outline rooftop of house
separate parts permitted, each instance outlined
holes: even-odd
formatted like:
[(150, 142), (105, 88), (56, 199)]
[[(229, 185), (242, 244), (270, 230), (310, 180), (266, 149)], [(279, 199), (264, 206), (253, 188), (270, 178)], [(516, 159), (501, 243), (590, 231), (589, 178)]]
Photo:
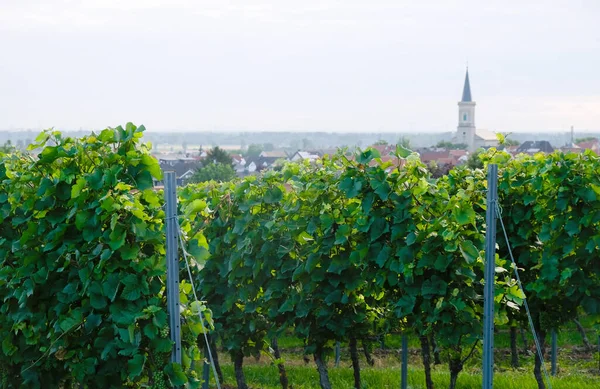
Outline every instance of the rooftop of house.
[(233, 161), (238, 163), (244, 161), (244, 157), (242, 155), (234, 154), (230, 156), (231, 157)]
[(186, 172), (190, 171), (194, 171), (200, 167), (200, 164), (197, 162), (180, 162), (172, 164), (168, 163), (161, 163), (160, 166), (164, 172), (169, 171), (175, 171), (177, 178), (183, 176)]
[(182, 161), (196, 161), (197, 159), (193, 157), (191, 157), (181, 154), (158, 154), (153, 154), (153, 156), (159, 161), (171, 161), (175, 162)]
[(297, 151), (297, 152), (293, 154), (290, 158), (291, 159), (298, 159), (295, 157), (299, 157), (299, 158), (304, 160), (306, 159), (310, 160), (314, 160), (319, 158), (321, 157), (317, 154), (314, 154), (310, 152), (306, 151)]
[(600, 149), (600, 140), (596, 139), (595, 140), (591, 140), (583, 142), (578, 143), (575, 145), (583, 149), (597, 150)]
[(486, 129), (477, 129), (476, 132), (476, 136), (484, 140), (490, 141), (497, 140), (496, 133), (492, 131), (490, 131)]
[(450, 156), (459, 158), (463, 156), (468, 154), (467, 150), (449, 150), (449, 152)]
[(566, 145), (568, 146), (561, 147), (560, 150), (565, 153), (581, 153), (585, 151), (586, 150), (582, 148), (577, 146), (578, 145)]
[(317, 154), (321, 156), (323, 156), (327, 155), (332, 156), (338, 153), (340, 149), (341, 148), (326, 148), (324, 149), (320, 149), (312, 152), (313, 154)]
[(522, 153), (535, 153), (539, 152), (550, 153), (554, 151), (554, 149), (548, 141), (542, 140), (540, 141), (527, 141), (521, 144), (515, 152)]
[(419, 153), (421, 161), (426, 164), (433, 161), (440, 165), (457, 165), (463, 162), (467, 157), (468, 153), (464, 150), (449, 150), (436, 148), (432, 150), (428, 149), (421, 149)]
[(288, 154), (284, 151), (263, 151), (262, 153), (261, 151), (260, 157), (283, 158), (288, 158)]
[(448, 150), (439, 150), (435, 151), (422, 151), (420, 154), (420, 158), (422, 162), (426, 163), (432, 161), (437, 161), (442, 158), (449, 158), (450, 154)]

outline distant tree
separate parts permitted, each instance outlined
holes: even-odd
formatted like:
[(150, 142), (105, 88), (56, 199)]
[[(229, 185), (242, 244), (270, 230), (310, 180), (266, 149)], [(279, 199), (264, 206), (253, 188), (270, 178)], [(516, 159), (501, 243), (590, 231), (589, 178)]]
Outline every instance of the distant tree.
[(438, 148), (443, 148), (449, 150), (465, 150), (469, 147), (464, 143), (460, 143), (456, 144), (448, 141), (441, 141), (436, 144), (437, 149)]
[(496, 134), (499, 138), (501, 149), (503, 145), (505, 147), (515, 146), (519, 146), (521, 142), (509, 138), (512, 133), (506, 133), (502, 134)]
[(277, 159), (272, 165), (271, 168), (275, 171), (280, 172), (288, 161), (286, 159), (282, 158), (281, 159)]
[(467, 166), (472, 169), (479, 169), (483, 168), (483, 162), (479, 157), (482, 151), (480, 149), (476, 151), (472, 153), (471, 153), (467, 161)]
[(381, 145), (386, 146), (389, 144), (386, 140), (385, 140), (381, 139), (377, 141), (373, 144), (377, 146)]
[(300, 141), (296, 139), (295, 139), (290, 142), (290, 148), (294, 151), (300, 149)]
[(575, 143), (578, 143), (591, 141), (598, 140), (598, 138), (597, 137), (589, 136), (588, 137), (578, 138), (575, 139)]
[(264, 143), (263, 146), (264, 151), (273, 151), (275, 148), (273, 144), (274, 143)]
[(0, 153), (4, 153), (6, 154), (14, 152), (16, 150), (11, 141), (9, 140), (5, 142), (6, 143), (2, 146), (0, 146)]
[(201, 161), (203, 168), (211, 164), (221, 164), (226, 165), (233, 166), (233, 160), (229, 153), (222, 149), (217, 146), (207, 151), (207, 156)]
[(234, 170), (231, 165), (227, 164), (219, 163), (211, 163), (207, 165), (196, 170), (193, 176), (191, 177), (190, 182), (194, 183), (203, 182), (214, 180), (214, 181), (223, 182), (230, 181), (236, 177), (236, 174)]
[(450, 170), (451, 170), (452, 166), (447, 164), (440, 165), (435, 161), (430, 161), (430, 162), (427, 166), (427, 167), (431, 174), (433, 178), (439, 178), (445, 175), (447, 175)]
[(247, 158), (255, 158), (259, 156), (262, 152), (264, 147), (258, 144), (250, 144), (245, 152), (244, 156)]
[(402, 136), (398, 139), (397, 144), (405, 148), (410, 149), (411, 148), (410, 139), (404, 136)]
[(314, 148), (314, 144), (313, 143), (310, 139), (306, 138), (303, 138), (302, 141), (302, 146), (304, 150), (310, 149)]

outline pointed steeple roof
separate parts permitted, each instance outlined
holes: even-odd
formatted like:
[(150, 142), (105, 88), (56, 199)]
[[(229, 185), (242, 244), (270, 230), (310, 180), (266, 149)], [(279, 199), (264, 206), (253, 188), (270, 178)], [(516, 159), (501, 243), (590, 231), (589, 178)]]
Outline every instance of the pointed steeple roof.
[(472, 102), (471, 92), (469, 79), (468, 68), (467, 68), (465, 80), (462, 97), (462, 102)]

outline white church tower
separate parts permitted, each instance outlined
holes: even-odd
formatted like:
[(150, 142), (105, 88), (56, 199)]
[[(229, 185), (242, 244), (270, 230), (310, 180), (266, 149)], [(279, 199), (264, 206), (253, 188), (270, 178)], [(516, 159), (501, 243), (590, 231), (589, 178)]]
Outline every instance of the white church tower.
[(472, 99), (469, 79), (468, 68), (466, 74), (461, 102), (458, 102), (459, 110), (459, 119), (456, 139), (457, 143), (462, 143), (467, 145), (470, 152), (474, 152), (476, 148), (475, 141), (476, 132), (475, 119), (475, 109), (476, 103)]
[(453, 139), (453, 143), (459, 143), (467, 145), (467, 150), (471, 153), (482, 147), (486, 148), (493, 147), (498, 147), (498, 141), (495, 133), (484, 129), (476, 129), (475, 120), (475, 109), (476, 103), (472, 100), (469, 77), (468, 68), (467, 68), (463, 90), (462, 99), (458, 102), (459, 112), (459, 117), (456, 135)]

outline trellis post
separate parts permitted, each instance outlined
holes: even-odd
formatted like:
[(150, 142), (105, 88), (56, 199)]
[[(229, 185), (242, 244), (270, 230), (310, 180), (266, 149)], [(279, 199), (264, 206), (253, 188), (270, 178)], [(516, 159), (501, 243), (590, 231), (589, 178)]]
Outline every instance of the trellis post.
[(177, 188), (175, 172), (165, 172), (164, 175), (165, 191), (164, 189), (166, 208), (166, 243), (167, 285), (167, 305), (169, 316), (170, 334), (170, 338), (173, 343), (171, 362), (181, 364), (182, 360), (181, 349), (180, 312), (179, 287), (178, 235), (177, 196)]
[(486, 218), (486, 232), (484, 282), (484, 318), (483, 349), (483, 389), (493, 389), (494, 350), (494, 296), (495, 274), (496, 225), (497, 219), (496, 211), (497, 199), (498, 169), (496, 164), (488, 164), (488, 171), (487, 203)]
[(339, 367), (340, 362), (341, 358), (341, 345), (339, 341), (337, 341), (335, 347), (335, 367)]
[(406, 334), (402, 334), (402, 359), (401, 382), (401, 389), (408, 389), (408, 337)]
[[(202, 389), (209, 389), (210, 371), (210, 367), (209, 363), (205, 362), (203, 364), (203, 382)], [(208, 346), (205, 346), (204, 351), (205, 358), (206, 360), (210, 360), (209, 355)]]
[(557, 351), (558, 347), (557, 346), (557, 332), (556, 330), (552, 330), (552, 337), (551, 342), (552, 342), (551, 346), (552, 350), (551, 369), (551, 376), (555, 376), (557, 372), (557, 357), (558, 359)]

